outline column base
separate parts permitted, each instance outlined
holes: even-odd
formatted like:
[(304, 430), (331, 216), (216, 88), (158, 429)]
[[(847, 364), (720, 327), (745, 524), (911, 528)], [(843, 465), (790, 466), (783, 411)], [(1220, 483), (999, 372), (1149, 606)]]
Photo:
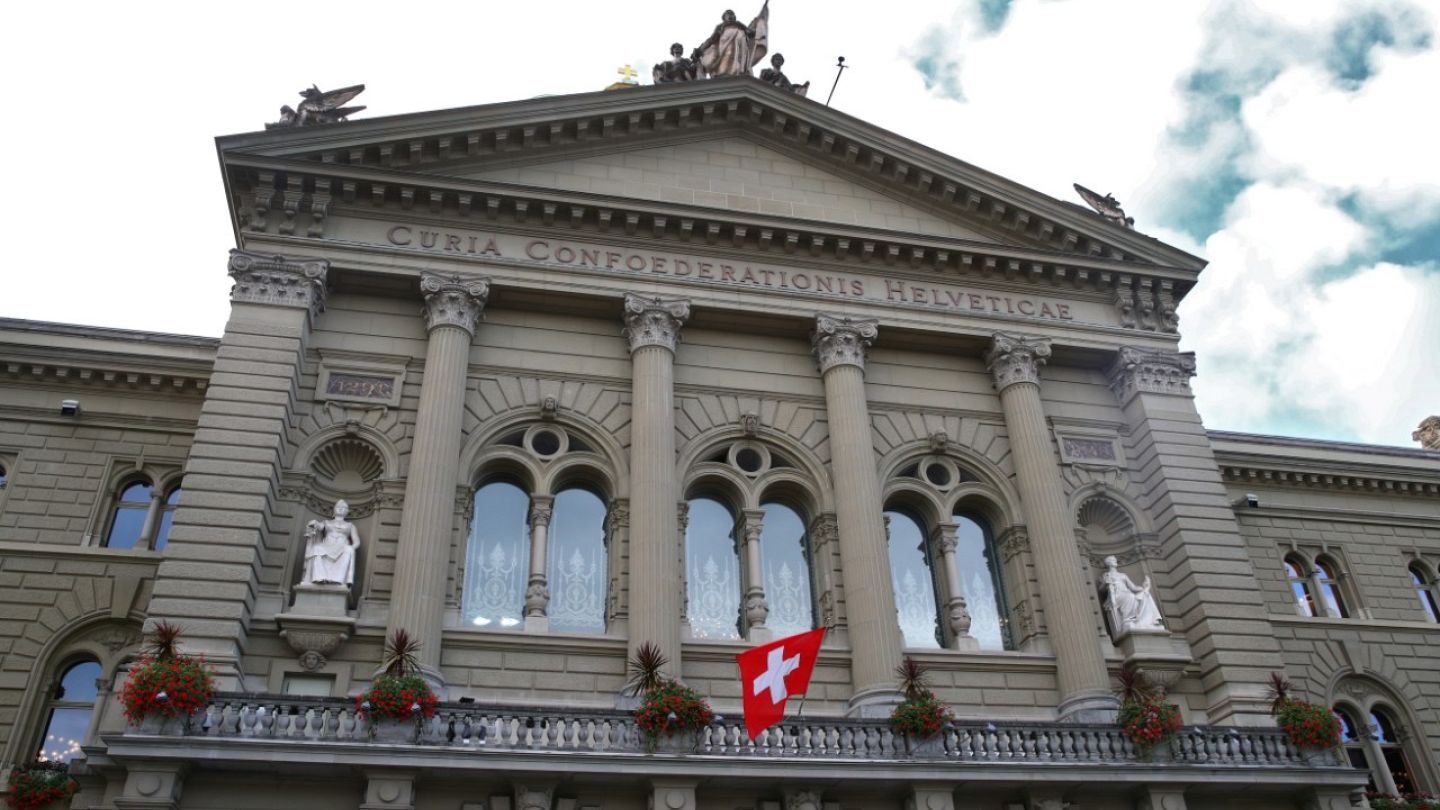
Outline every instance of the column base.
[(893, 710), (905, 698), (899, 689), (889, 686), (880, 686), (859, 690), (848, 701), (845, 716), (855, 718), (888, 718)]
[(525, 616), (523, 627), (525, 633), (549, 633), (549, 621), (547, 616)]
[(760, 645), (768, 643), (774, 640), (774, 633), (770, 628), (763, 627), (751, 627), (748, 632), (748, 641), (754, 645)]
[(954, 637), (951, 643), (950, 648), (957, 651), (968, 652), (976, 652), (980, 650), (978, 640), (969, 635)]
[(1118, 713), (1119, 702), (1117, 698), (1107, 692), (1097, 691), (1086, 691), (1073, 694), (1063, 699), (1057, 708), (1060, 722), (1079, 723), (1114, 723)]

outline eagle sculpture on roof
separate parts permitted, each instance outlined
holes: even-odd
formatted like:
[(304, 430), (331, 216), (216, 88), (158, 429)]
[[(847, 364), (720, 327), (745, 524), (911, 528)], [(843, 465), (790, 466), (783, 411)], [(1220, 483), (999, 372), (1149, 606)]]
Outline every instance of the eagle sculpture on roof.
[(361, 84), (328, 91), (320, 91), (316, 85), (299, 92), (302, 99), (296, 110), (287, 105), (282, 106), (280, 121), (266, 124), (266, 128), (282, 128), (334, 123), (344, 121), (348, 115), (367, 109), (364, 105), (351, 107), (341, 107), (365, 90), (365, 85)]
[(1076, 183), (1072, 186), (1085, 202), (1104, 218), (1118, 225), (1128, 228), (1133, 228), (1134, 222), (1133, 217), (1128, 217), (1119, 203), (1112, 194), (1100, 195)]

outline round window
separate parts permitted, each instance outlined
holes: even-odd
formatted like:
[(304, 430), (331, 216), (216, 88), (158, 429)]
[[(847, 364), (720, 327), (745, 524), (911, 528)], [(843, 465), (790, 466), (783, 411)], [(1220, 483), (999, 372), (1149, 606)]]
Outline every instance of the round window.
[(735, 455), (735, 460), (736, 466), (746, 473), (754, 473), (759, 471), (762, 467), (764, 462), (763, 458), (759, 452), (752, 448), (746, 448), (739, 449)]
[(952, 482), (953, 477), (950, 471), (944, 464), (934, 463), (927, 466), (925, 470), (926, 479), (935, 486), (940, 487), (948, 486)]
[(531, 438), (531, 448), (538, 455), (547, 457), (552, 456), (560, 451), (562, 444), (561, 437), (555, 432), (548, 430), (541, 430), (534, 433)]

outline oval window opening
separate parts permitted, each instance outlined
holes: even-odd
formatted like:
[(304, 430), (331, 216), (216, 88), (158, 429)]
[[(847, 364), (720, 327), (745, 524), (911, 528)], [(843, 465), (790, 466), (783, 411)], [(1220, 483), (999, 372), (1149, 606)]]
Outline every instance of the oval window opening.
[(560, 437), (555, 433), (548, 431), (539, 431), (532, 436), (531, 443), (532, 449), (540, 456), (550, 456), (556, 454), (560, 449), (561, 444)]
[(735, 454), (735, 460), (738, 467), (743, 471), (747, 473), (754, 473), (759, 471), (763, 464), (763, 459), (760, 453), (753, 449), (749, 448), (742, 448)]
[(948, 468), (940, 464), (931, 464), (926, 469), (926, 478), (933, 484), (937, 486), (946, 486), (950, 484), (952, 480), (952, 476)]

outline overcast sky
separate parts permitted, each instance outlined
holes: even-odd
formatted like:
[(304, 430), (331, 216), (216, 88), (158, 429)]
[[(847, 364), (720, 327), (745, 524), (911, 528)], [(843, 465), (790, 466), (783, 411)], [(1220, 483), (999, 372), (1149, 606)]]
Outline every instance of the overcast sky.
[[(1118, 196), (1141, 230), (1211, 260), (1198, 286), (1181, 305), (1183, 348), (1197, 351), (1199, 411), (1212, 428), (1406, 445), (1417, 422), (1440, 407), (1440, 28), (1440, 0), (967, 0), (961, 3), (903, 0), (864, 4), (814, 0), (772, 0), (771, 50), (785, 53), (791, 78), (810, 81), (822, 101), (840, 54), (851, 65), (835, 94), (834, 107), (1065, 200), (1073, 181)], [(228, 308), (225, 252), (233, 245), (212, 137), (261, 127), (303, 87), (367, 83), (365, 115), (394, 114), (600, 89), (627, 63), (645, 75), (676, 39), (691, 48), (708, 35), (724, 7), (717, 2), (378, 3), (251, 0), (243, 4), (114, 2), (28, 3), (9, 8), (0, 65), (6, 78), (5, 181), (0, 201), (7, 251), (0, 275), (0, 315), (201, 335), (220, 335)]]

